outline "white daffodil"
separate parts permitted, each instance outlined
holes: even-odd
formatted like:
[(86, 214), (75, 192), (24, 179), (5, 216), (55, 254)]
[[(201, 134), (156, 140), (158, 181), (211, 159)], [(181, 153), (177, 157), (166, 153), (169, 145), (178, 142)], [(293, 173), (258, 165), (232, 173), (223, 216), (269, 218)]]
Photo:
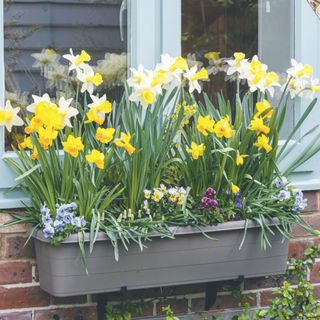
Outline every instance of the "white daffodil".
[(30, 112), (34, 113), (35, 111), (36, 106), (40, 103), (44, 101), (51, 103), (50, 97), (47, 93), (42, 96), (32, 95), (34, 102), (28, 106), (27, 105), (27, 110)]
[(129, 97), (129, 100), (139, 104), (140, 102), (143, 107), (147, 107), (155, 102), (156, 98), (156, 90), (154, 87), (150, 86), (140, 86), (142, 87), (137, 87)]
[(10, 132), (11, 132), (13, 126), (21, 126), (24, 124), (22, 119), (18, 116), (18, 112), (20, 111), (20, 107), (14, 108), (12, 107), (11, 102), (7, 99), (6, 104), (4, 109), (0, 109), (0, 125), (5, 125), (6, 129)]
[(62, 64), (58, 64), (48, 69), (46, 74), (45, 76), (48, 80), (46, 86), (48, 88), (55, 88), (56, 86), (58, 89), (61, 84), (63, 87), (63, 82), (67, 77), (67, 70), (66, 66), (60, 65)]
[(196, 71), (198, 70), (197, 66), (195, 66), (190, 69), (188, 67), (185, 73), (184, 72), (184, 77), (189, 80), (189, 92), (192, 93), (196, 90), (197, 90), (199, 94), (201, 91), (201, 86), (199, 82), (199, 80), (207, 80), (208, 78), (208, 73), (206, 69), (204, 68), (200, 69), (200, 71)]
[(70, 106), (74, 98), (66, 99), (63, 97), (62, 96), (59, 100), (58, 104), (59, 108), (59, 114), (63, 115), (64, 119), (63, 117), (64, 126), (72, 127), (72, 125), (69, 119), (77, 115), (80, 112), (75, 108)]
[(63, 58), (69, 61), (70, 62), (69, 71), (76, 70), (77, 72), (83, 69), (86, 64), (85, 63), (85, 62), (89, 62), (91, 59), (90, 55), (85, 51), (83, 49), (80, 54), (75, 55), (74, 56), (73, 51), (70, 47), (70, 54), (63, 55)]
[(25, 107), (28, 103), (28, 93), (26, 92), (13, 92), (5, 91), (5, 98), (6, 100), (10, 100), (11, 104), (15, 106), (21, 106)]
[(238, 52), (234, 53), (234, 59), (232, 59), (226, 60), (226, 62), (229, 66), (227, 73), (228, 76), (232, 75), (235, 73), (242, 74), (246, 72), (249, 68), (248, 59), (245, 59), (245, 54), (241, 52)]
[(102, 77), (100, 73), (95, 73), (93, 68), (88, 65), (89, 64), (83, 64), (83, 69), (77, 70), (77, 79), (81, 81), (82, 83), (81, 91), (82, 93), (88, 90), (89, 94), (92, 94), (95, 88), (95, 86), (99, 86), (103, 82)]
[(51, 66), (57, 64), (60, 58), (60, 55), (55, 51), (51, 49), (41, 49), (43, 50), (39, 53), (34, 53), (30, 55), (36, 60), (32, 66), (32, 67), (36, 68), (40, 68), (43, 71), (45, 67)]
[(92, 103), (88, 104), (88, 108), (91, 109), (87, 112), (87, 116), (88, 120), (86, 120), (86, 123), (95, 122), (101, 125), (104, 121), (105, 119), (105, 115), (110, 113), (112, 110), (112, 104), (111, 102), (107, 100), (105, 93), (102, 97), (91, 95), (90, 96), (92, 100)]
[(303, 65), (303, 64), (298, 62), (294, 59), (291, 59), (291, 61), (292, 67), (287, 70), (287, 73), (289, 77), (292, 77), (298, 80), (298, 82), (300, 81), (304, 81), (310, 79), (313, 73), (313, 68), (311, 65), (307, 64)]
[(147, 82), (148, 72), (145, 71), (144, 67), (140, 64), (138, 67), (138, 69), (132, 68), (130, 68), (132, 75), (130, 78), (128, 78), (127, 82), (130, 87), (134, 87), (135, 88), (142, 85), (142, 84)]

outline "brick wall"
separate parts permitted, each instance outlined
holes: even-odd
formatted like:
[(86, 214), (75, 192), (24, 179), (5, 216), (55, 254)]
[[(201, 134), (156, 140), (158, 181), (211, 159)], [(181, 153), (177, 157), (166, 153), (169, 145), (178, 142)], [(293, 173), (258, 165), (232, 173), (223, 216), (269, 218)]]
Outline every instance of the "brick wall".
[[(96, 306), (98, 297), (89, 295), (65, 298), (56, 298), (49, 295), (40, 289), (33, 246), (32, 241), (25, 245), (27, 226), (20, 225), (0, 229), (0, 320), (97, 320)], [(162, 307), (170, 304), (173, 310), (178, 314), (201, 313), (205, 315), (217, 315), (223, 312), (230, 312), (239, 309), (239, 301), (234, 296), (232, 289), (241, 290), (253, 308), (264, 307), (268, 305), (274, 289), (282, 278), (270, 277), (269, 278), (247, 279), (239, 285), (232, 281), (223, 283), (214, 305), (211, 310), (204, 312), (205, 294), (205, 285), (193, 285), (132, 291), (125, 294), (116, 293), (107, 295), (107, 300), (111, 303), (118, 303), (124, 299), (140, 303), (143, 309), (142, 318), (163, 315)], [(290, 242), (288, 256), (298, 258), (302, 256), (304, 249), (316, 243), (317, 239), (295, 226), (293, 232), (295, 238)], [(309, 192), (304, 195), (308, 198), (308, 207), (304, 216), (307, 222), (315, 228), (320, 229), (320, 215), (319, 192)], [(320, 296), (320, 259), (309, 273), (309, 277), (316, 287), (316, 293)], [(9, 215), (0, 213), (0, 224), (10, 219)]]

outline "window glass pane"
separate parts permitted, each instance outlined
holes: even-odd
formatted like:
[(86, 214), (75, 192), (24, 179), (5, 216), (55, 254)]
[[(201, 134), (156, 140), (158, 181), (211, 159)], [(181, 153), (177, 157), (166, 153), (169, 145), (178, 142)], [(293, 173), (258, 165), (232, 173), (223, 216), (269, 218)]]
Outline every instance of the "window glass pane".
[[(54, 97), (57, 91), (64, 91), (67, 85), (64, 79), (68, 71), (67, 67), (68, 63), (61, 55), (68, 53), (70, 47), (77, 54), (84, 49), (93, 57), (89, 65), (95, 66), (97, 72), (101, 73), (104, 79), (103, 90), (107, 90), (110, 99), (117, 97), (127, 73), (127, 11), (121, 9), (122, 0), (51, 0), (45, 1), (34, 0), (30, 1), (4, 0), (5, 76), (6, 99), (10, 99), (15, 106), (25, 107), (30, 101), (31, 94), (41, 95), (44, 91)], [(6, 148), (8, 149), (13, 141), (12, 137), (23, 133), (16, 131), (6, 138)]]

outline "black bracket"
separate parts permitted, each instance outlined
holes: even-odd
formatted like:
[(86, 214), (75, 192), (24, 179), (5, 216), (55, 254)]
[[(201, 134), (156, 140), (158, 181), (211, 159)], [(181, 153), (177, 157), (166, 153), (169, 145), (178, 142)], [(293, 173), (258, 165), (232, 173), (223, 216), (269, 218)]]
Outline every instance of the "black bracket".
[[(205, 288), (205, 310), (208, 311), (215, 303), (217, 298), (217, 294), (222, 288), (224, 284), (224, 282), (212, 282), (210, 283), (206, 283)], [(235, 284), (239, 285), (239, 286), (243, 283), (244, 279), (244, 276), (239, 276), (237, 280), (235, 280)]]

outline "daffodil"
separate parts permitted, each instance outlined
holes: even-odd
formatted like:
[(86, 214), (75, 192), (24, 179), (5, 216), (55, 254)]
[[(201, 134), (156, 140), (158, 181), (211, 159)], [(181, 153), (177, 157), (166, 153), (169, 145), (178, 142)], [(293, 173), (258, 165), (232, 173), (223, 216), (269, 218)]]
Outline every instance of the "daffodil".
[(243, 73), (249, 68), (248, 61), (249, 60), (245, 59), (245, 54), (241, 52), (235, 52), (233, 56), (234, 56), (234, 59), (230, 59), (226, 61), (228, 65), (227, 75), (232, 75), (235, 73), (241, 74)]
[(162, 56), (161, 54), (161, 63), (157, 66), (156, 70), (161, 70), (165, 73), (166, 77), (166, 84), (173, 82), (176, 86), (180, 86), (181, 84), (181, 76), (186, 69), (188, 65), (187, 60), (181, 57), (182, 56), (175, 57), (171, 57), (171, 56), (167, 54), (163, 54)]
[(220, 56), (221, 52), (216, 52), (210, 51), (212, 52), (208, 52), (204, 54), (204, 56), (207, 60), (211, 61), (209, 60), (219, 60), (220, 58)]
[(263, 134), (262, 135), (258, 137), (256, 142), (254, 144), (259, 150), (262, 149), (264, 149), (268, 154), (272, 149), (272, 148), (269, 143), (269, 138)]
[(25, 136), (23, 141), (20, 144), (19, 142), (19, 146), (18, 144), (19, 148), (24, 149), (33, 149), (33, 145), (30, 137), (27, 137)]
[(34, 111), (36, 116), (46, 128), (52, 128), (56, 130), (60, 130), (64, 128), (64, 114), (60, 113), (59, 110), (58, 106), (53, 103), (44, 100), (37, 104)]
[(131, 137), (130, 133), (126, 133), (128, 134), (122, 132), (120, 136), (121, 137), (117, 139), (116, 138), (114, 142), (118, 148), (119, 147), (123, 148), (129, 153), (127, 154), (132, 155), (135, 151), (136, 150), (130, 143)]
[(84, 148), (84, 146), (81, 140), (81, 137), (74, 137), (74, 136), (70, 134), (65, 142), (62, 142), (63, 148), (64, 151), (69, 154), (73, 157), (78, 157), (80, 150), (81, 152)]
[(226, 116), (222, 118), (215, 124), (214, 131), (215, 135), (219, 138), (223, 138), (222, 137), (229, 139), (233, 137), (234, 133), (234, 131), (231, 125), (229, 120), (229, 116)]
[(33, 147), (33, 152), (30, 156), (31, 159), (34, 160), (38, 160), (39, 156), (38, 151), (36, 147)]
[(194, 160), (198, 160), (199, 158), (199, 157), (203, 156), (203, 154), (206, 148), (204, 144), (201, 144), (199, 145), (194, 142), (191, 143), (191, 148), (187, 148), (187, 152), (190, 153), (191, 153), (192, 157)]
[(110, 142), (113, 138), (115, 131), (115, 129), (113, 128), (98, 128), (96, 132), (96, 139), (102, 143), (106, 144)]
[(62, 96), (59, 100), (58, 105), (59, 105), (59, 109), (58, 111), (61, 116), (62, 114), (63, 120), (64, 127), (65, 126), (72, 127), (72, 125), (70, 121), (70, 118), (72, 118), (76, 116), (79, 112), (76, 108), (70, 106), (74, 98), (66, 99), (63, 97)]
[(262, 115), (266, 110), (271, 109), (262, 117), (271, 118), (273, 114), (273, 112), (272, 107), (269, 101), (265, 99), (264, 100), (257, 102), (256, 105), (257, 112), (255, 116), (258, 117)]
[(25, 129), (25, 133), (27, 134), (31, 134), (32, 132), (36, 132), (40, 129), (39, 128), (43, 126), (43, 124), (40, 118), (36, 116), (35, 116), (33, 117), (32, 117), (29, 124)]
[(144, 67), (140, 64), (138, 67), (138, 69), (132, 68), (130, 68), (132, 75), (130, 78), (128, 78), (127, 82), (130, 87), (135, 87), (143, 85), (146, 81), (147, 74), (145, 71)]
[(208, 132), (213, 133), (214, 131), (215, 120), (211, 119), (209, 115), (205, 116), (206, 117), (200, 116), (198, 118), (197, 127), (198, 131), (202, 133), (204, 136), (208, 136)]
[(231, 186), (231, 192), (234, 194), (236, 194), (240, 192), (240, 188), (236, 185), (232, 183)]
[(292, 67), (287, 70), (287, 74), (292, 77), (298, 79), (303, 80), (308, 79), (312, 76), (313, 72), (313, 68), (312, 66), (308, 64), (304, 65), (303, 64), (298, 62), (294, 59), (291, 59), (291, 63)]
[(100, 169), (104, 169), (105, 163), (105, 155), (99, 151), (95, 149), (93, 149), (91, 153), (91, 154), (86, 155), (86, 160), (90, 163), (95, 163), (98, 168)]
[(195, 91), (196, 89), (200, 94), (201, 90), (201, 87), (199, 83), (199, 80), (207, 80), (209, 76), (207, 71), (205, 68), (201, 68), (198, 72), (197, 70), (198, 70), (197, 66), (195, 66), (191, 68), (192, 69), (187, 68), (185, 74), (184, 72), (184, 77), (189, 80), (189, 92), (191, 93)]
[(40, 68), (43, 73), (44, 69), (45, 68), (49, 66), (53, 66), (57, 64), (60, 58), (60, 56), (55, 50), (51, 49), (47, 49), (45, 48), (39, 53), (34, 53), (30, 55), (36, 60), (33, 64), (32, 67), (35, 68)]
[(39, 141), (43, 148), (43, 149), (47, 150), (49, 146), (51, 146), (53, 142), (57, 137), (58, 136), (58, 132), (52, 128), (49, 127), (47, 128), (40, 127), (38, 131), (39, 137)]
[(107, 100), (105, 93), (102, 97), (97, 96), (93, 95), (90, 95), (92, 102), (93, 103), (88, 104), (89, 111), (87, 112), (87, 116), (88, 120), (85, 121), (85, 123), (89, 123), (94, 122), (98, 123), (100, 126), (105, 120), (105, 115), (110, 113), (112, 110), (112, 106), (111, 102)]
[(92, 67), (87, 64), (84, 64), (82, 69), (78, 69), (77, 72), (77, 79), (82, 82), (81, 91), (83, 94), (86, 90), (89, 94), (92, 94), (95, 88), (103, 83), (103, 81), (102, 77), (100, 73), (95, 73)]
[(27, 110), (32, 113), (34, 113), (37, 105), (42, 102), (47, 102), (51, 103), (51, 101), (50, 97), (47, 93), (42, 96), (32, 95), (33, 103), (27, 106)]
[(144, 107), (147, 107), (152, 104), (156, 101), (156, 89), (150, 86), (148, 87), (140, 87), (135, 90), (129, 97), (129, 100), (138, 103), (142, 103), (140, 104)]
[(244, 163), (244, 159), (249, 156), (245, 154), (243, 154), (241, 155), (239, 151), (237, 151), (236, 164), (238, 166), (242, 166)]
[(263, 118), (261, 117), (254, 116), (253, 121), (252, 119), (248, 128), (249, 130), (254, 131), (256, 131), (258, 135), (259, 134), (264, 133), (262, 134), (267, 134), (270, 132), (270, 128), (265, 125), (264, 122)]
[(70, 54), (63, 55), (63, 59), (64, 58), (70, 62), (69, 70), (71, 71), (72, 70), (80, 71), (85, 66), (85, 62), (89, 62), (91, 59), (90, 55), (84, 50), (81, 51), (80, 56), (79, 54), (75, 55), (74, 56), (73, 51), (70, 47)]
[(48, 68), (48, 69), (45, 75), (46, 79), (48, 80), (46, 84), (46, 88), (51, 89), (56, 88), (62, 90), (64, 89), (65, 83), (64, 81), (67, 80), (67, 74), (68, 76), (67, 67), (61, 64), (57, 64), (52, 67)]
[(18, 115), (20, 108), (13, 108), (10, 101), (8, 100), (7, 99), (5, 107), (2, 109), (0, 109), (0, 125), (4, 125), (9, 132), (11, 132), (13, 126), (21, 126), (23, 125), (23, 121)]

